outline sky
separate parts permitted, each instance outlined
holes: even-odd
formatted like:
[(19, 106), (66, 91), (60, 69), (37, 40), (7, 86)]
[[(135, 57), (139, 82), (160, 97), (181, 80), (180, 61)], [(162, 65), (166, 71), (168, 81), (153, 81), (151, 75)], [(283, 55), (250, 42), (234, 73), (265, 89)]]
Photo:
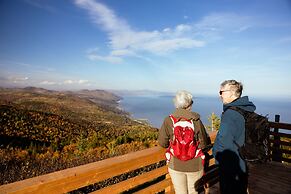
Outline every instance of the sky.
[(245, 95), (268, 97), (282, 97), (291, 99), (291, 0), (158, 0), (0, 0), (0, 87), (21, 87), (32, 86), (58, 90), (100, 89), (111, 90), (150, 90), (168, 92), (174, 92), (178, 90), (187, 90), (196, 95), (217, 95), (220, 83), (228, 79), (235, 79), (243, 83)]

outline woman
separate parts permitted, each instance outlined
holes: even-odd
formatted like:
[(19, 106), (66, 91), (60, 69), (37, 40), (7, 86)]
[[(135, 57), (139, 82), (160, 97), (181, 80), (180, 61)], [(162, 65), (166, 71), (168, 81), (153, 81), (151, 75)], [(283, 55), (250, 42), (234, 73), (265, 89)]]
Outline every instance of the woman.
[[(161, 146), (165, 148), (169, 147), (170, 141), (173, 142), (174, 138), (174, 120), (185, 120), (192, 121), (194, 125), (194, 142), (199, 142), (198, 149), (206, 147), (207, 143), (207, 134), (203, 125), (200, 119), (200, 114), (191, 111), (193, 102), (192, 96), (189, 92), (185, 91), (179, 91), (173, 99), (176, 110), (169, 116), (165, 118), (162, 126), (159, 131), (158, 141)], [(194, 185), (197, 180), (202, 177), (204, 168), (203, 165), (203, 156), (199, 155), (193, 158), (185, 160), (180, 159), (173, 154), (168, 163), (168, 170), (174, 186), (175, 192), (178, 194), (199, 193), (195, 191)]]

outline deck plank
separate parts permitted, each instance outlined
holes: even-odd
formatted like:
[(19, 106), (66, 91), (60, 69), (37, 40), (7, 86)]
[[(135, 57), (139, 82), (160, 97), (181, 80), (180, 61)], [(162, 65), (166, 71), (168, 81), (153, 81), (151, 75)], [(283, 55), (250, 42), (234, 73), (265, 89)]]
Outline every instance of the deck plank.
[[(249, 184), (248, 186), (249, 190), (249, 194), (291, 194), (291, 165), (289, 164), (285, 164), (277, 162), (269, 162), (269, 163), (253, 165), (249, 167)], [(215, 184), (209, 188), (210, 194), (214, 194), (219, 193), (219, 183)]]
[(258, 164), (250, 167), (249, 180), (249, 188), (250, 194), (262, 193), (281, 194), (290, 194), (291, 192), (291, 165), (281, 163), (277, 162), (271, 162), (263, 164)]

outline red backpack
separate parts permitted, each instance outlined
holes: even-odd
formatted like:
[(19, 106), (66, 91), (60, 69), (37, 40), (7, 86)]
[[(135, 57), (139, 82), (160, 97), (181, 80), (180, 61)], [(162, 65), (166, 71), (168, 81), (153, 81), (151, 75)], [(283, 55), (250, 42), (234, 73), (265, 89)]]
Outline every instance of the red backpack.
[(188, 119), (182, 118), (176, 118), (172, 115), (170, 115), (170, 117), (173, 123), (173, 140), (170, 140), (170, 145), (168, 149), (167, 148), (166, 156), (168, 163), (172, 156), (174, 156), (182, 161), (186, 161), (197, 157), (201, 157), (203, 159), (205, 157), (201, 149), (198, 149), (199, 141), (195, 141), (195, 137), (194, 139), (195, 134), (193, 121)]

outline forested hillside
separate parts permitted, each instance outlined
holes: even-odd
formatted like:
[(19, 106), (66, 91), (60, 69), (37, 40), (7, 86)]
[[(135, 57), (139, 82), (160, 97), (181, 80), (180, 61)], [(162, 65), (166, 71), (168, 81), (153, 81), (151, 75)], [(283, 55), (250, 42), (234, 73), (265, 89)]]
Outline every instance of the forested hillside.
[(109, 92), (102, 90), (85, 90), (73, 92), (71, 91), (67, 92), (53, 91), (37, 88), (30, 87), (21, 89), (12, 89), (0, 88), (0, 174), (1, 172), (0, 184), (8, 183), (75, 166), (134, 151), (146, 148), (156, 144), (157, 130), (145, 124), (142, 124), (131, 120), (128, 114), (117, 108), (118, 102), (121, 98)]

